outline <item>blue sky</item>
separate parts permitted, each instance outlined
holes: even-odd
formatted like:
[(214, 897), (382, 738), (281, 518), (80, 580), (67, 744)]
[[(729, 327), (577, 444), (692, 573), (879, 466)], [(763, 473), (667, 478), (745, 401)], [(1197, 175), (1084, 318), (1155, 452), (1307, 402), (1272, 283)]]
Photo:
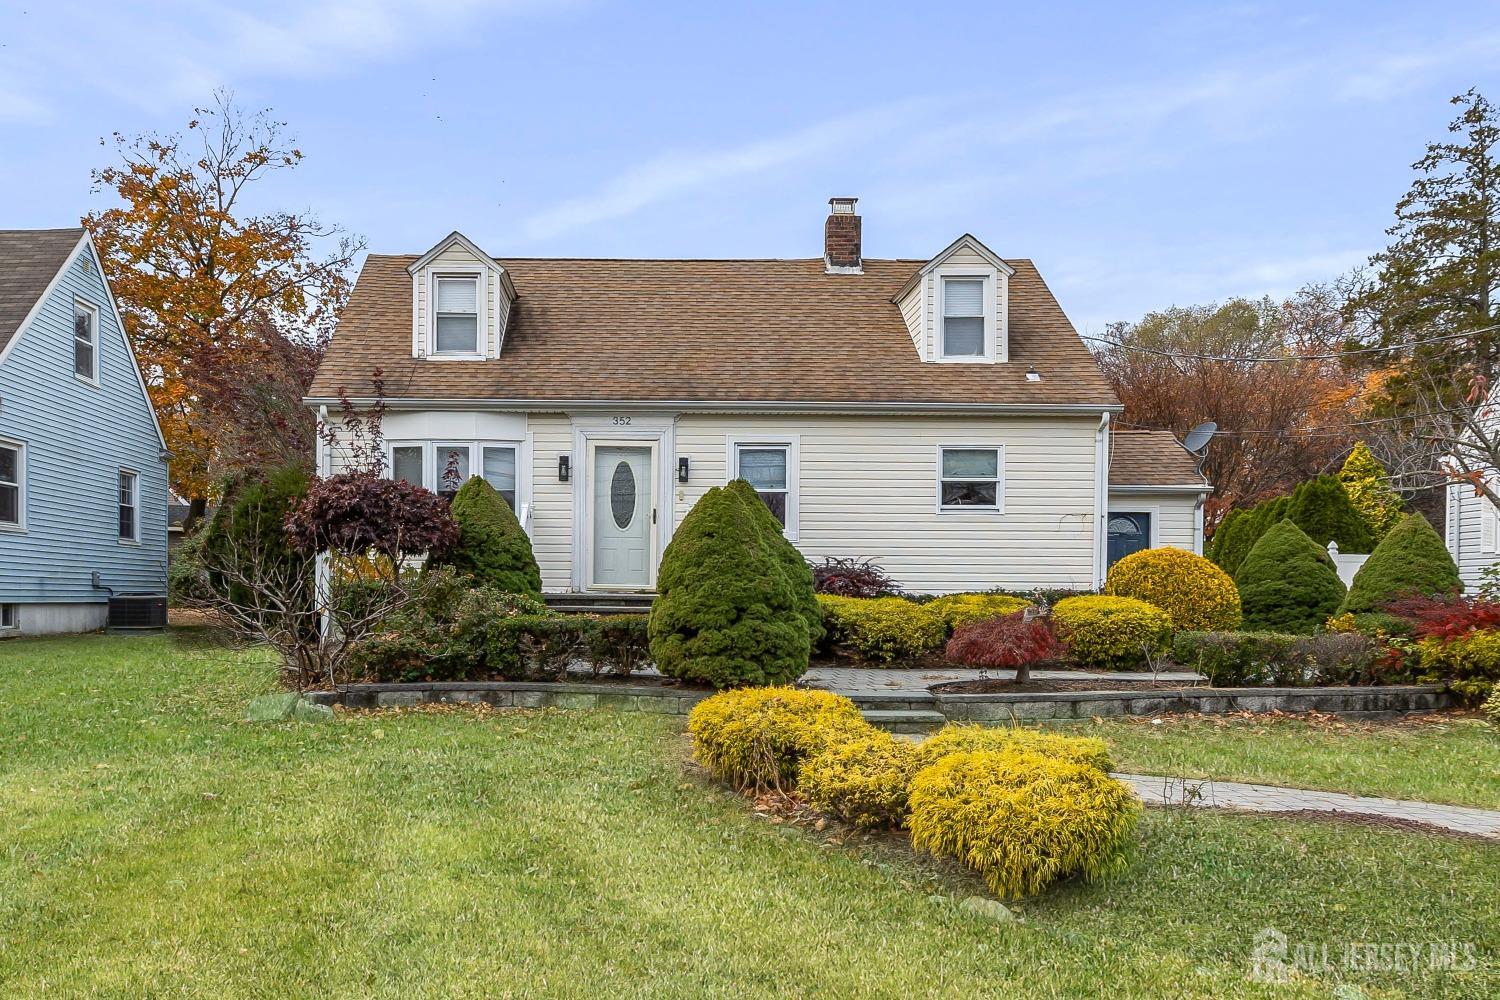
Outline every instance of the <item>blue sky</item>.
[(0, 7), (0, 228), (66, 225), (104, 201), (90, 192), (88, 169), (109, 160), (100, 136), (179, 127), (217, 85), (231, 86), (245, 106), (270, 106), (289, 123), (308, 159), (259, 192), (266, 205), (308, 209), (365, 237), (375, 252), (419, 252), (456, 227), (498, 256), (815, 257), (828, 195), (860, 196), (867, 256), (927, 257), (969, 230), (1002, 255), (1033, 257), (1081, 331), (1168, 305), (1287, 291), (1349, 270), (1377, 248), (1424, 143), (1442, 137), (1452, 95), (1476, 85), (1500, 101), (1500, 9), (1493, 3), (1004, 4), (487, 2), (483, 0), (264, 0), (260, 2), (8, 0)]

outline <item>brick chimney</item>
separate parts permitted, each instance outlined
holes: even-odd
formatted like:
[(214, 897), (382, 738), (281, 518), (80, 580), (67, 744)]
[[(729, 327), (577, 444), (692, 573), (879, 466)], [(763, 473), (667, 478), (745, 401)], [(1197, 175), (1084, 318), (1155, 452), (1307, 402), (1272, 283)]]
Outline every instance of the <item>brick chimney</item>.
[(861, 217), (854, 211), (858, 198), (846, 197), (829, 198), (830, 213), (825, 223), (825, 271), (830, 274), (862, 274), (862, 230)]

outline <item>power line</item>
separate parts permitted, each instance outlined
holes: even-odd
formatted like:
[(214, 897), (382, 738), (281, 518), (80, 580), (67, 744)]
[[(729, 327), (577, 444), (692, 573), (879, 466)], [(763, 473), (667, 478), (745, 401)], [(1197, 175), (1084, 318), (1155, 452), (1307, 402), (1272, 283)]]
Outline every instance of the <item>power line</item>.
[[(1216, 430), (1214, 437), (1244, 437), (1261, 436), (1284, 437), (1349, 437), (1349, 432), (1334, 430), (1285, 428), (1281, 429), (1258, 429)], [(1450, 413), (1471, 412), (1468, 407), (1450, 407), (1409, 415), (1391, 416), (1344, 422), (1341, 427), (1356, 428), (1388, 423), (1412, 422), (1427, 417)], [(1132, 429), (1175, 432), (1172, 428), (1155, 427), (1125, 420), (1116, 420), (1118, 424)]]
[(1297, 363), (1311, 361), (1337, 360), (1356, 355), (1401, 351), (1426, 344), (1439, 343), (1470, 338), (1475, 335), (1500, 329), (1500, 323), (1460, 333), (1416, 340), (1400, 345), (1354, 349), (1330, 354), (1273, 356), (1269, 357), (1235, 357), (1188, 353), (1179, 353), (1123, 343), (1103, 337), (1079, 334), (1083, 340), (1099, 343), (1115, 349), (1137, 352), (1174, 360), (1183, 360), (1245, 364), (1250, 363)]

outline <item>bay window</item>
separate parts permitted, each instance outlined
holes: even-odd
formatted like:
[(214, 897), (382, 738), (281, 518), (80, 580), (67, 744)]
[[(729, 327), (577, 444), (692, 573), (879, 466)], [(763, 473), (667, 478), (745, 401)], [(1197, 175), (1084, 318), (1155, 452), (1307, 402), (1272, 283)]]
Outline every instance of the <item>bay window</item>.
[(518, 510), (518, 479), (520, 444), (516, 442), (461, 441), (417, 442), (389, 442), (387, 459), (390, 477), (423, 487), (450, 499), (472, 475), (480, 475), (501, 495), (512, 508)]

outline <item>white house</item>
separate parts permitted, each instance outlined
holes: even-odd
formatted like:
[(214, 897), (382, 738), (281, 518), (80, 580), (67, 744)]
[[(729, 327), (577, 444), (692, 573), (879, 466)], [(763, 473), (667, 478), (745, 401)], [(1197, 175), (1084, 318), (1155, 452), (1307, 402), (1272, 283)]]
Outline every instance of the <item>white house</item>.
[[(362, 406), (375, 398), (374, 372), (380, 371), (390, 473), (441, 490), (446, 470), (483, 475), (509, 498), (530, 536), (549, 592), (651, 592), (661, 552), (683, 517), (705, 490), (740, 475), (755, 485), (805, 555), (871, 557), (912, 592), (947, 592), (1000, 586), (1089, 588), (1101, 582), (1109, 558), (1108, 525), (1117, 526), (1116, 550), (1146, 543), (1201, 548), (1201, 503), (1209, 487), (1170, 434), (1110, 434), (1121, 404), (1030, 260), (1005, 259), (966, 234), (929, 259), (873, 260), (862, 257), (860, 218), (851, 199), (832, 199), (821, 257), (783, 260), (658, 260), (494, 258), (457, 231), (420, 256), (369, 256), (307, 402), (335, 420), (341, 395)], [(320, 469), (335, 472), (347, 457), (336, 447), (319, 455)]]

